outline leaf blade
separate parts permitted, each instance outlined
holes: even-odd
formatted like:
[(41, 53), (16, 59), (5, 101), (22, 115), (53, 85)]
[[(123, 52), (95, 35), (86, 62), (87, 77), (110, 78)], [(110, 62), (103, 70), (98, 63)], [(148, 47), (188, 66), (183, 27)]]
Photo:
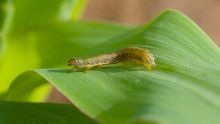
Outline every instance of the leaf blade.
[(0, 123), (9, 124), (13, 123), (17, 124), (32, 123), (37, 123), (46, 124), (50, 123), (57, 124), (70, 124), (74, 123), (85, 124), (85, 123), (92, 124), (96, 124), (96, 122), (89, 118), (71, 105), (44, 103), (25, 103), (7, 102), (0, 102), (0, 111), (1, 109), (0, 115), (0, 119), (1, 117)]
[(110, 52), (124, 47), (133, 46), (143, 47), (149, 49), (155, 56), (158, 67), (152, 71), (147, 71), (142, 68), (131, 68), (119, 66), (108, 67), (101, 69), (88, 71), (87, 73), (81, 72), (75, 72), (69, 69), (41, 70), (35, 70), (39, 75), (56, 87), (79, 108), (93, 118), (95, 118), (101, 122), (109, 124), (113, 123), (117, 124), (126, 123), (137, 123), (141, 122), (145, 123), (184, 124), (205, 124), (209, 123), (216, 124), (220, 122), (218, 115), (220, 114), (220, 92), (219, 77), (220, 71), (219, 64), (220, 54), (219, 49), (195, 24), (182, 14), (174, 11), (167, 11), (149, 24), (149, 25), (137, 28), (112, 40), (108, 40), (98, 47), (95, 52), (88, 52), (87, 55), (93, 55)]
[[(43, 68), (65, 66), (68, 59), (74, 56), (80, 55), (88, 50), (89, 45), (92, 49), (96, 45), (103, 42), (105, 39), (109, 39), (130, 29), (129, 27), (121, 26), (112, 24), (92, 22), (63, 22), (61, 23), (53, 23), (50, 25), (43, 26), (38, 28), (33, 32), (28, 30), (23, 32), (17, 32), (14, 36), (9, 39), (8, 46), (6, 50), (1, 64), (2, 68), (0, 70), (0, 83), (5, 83), (0, 88), (0, 92), (5, 92), (8, 88), (13, 79), (19, 74), (25, 71), (37, 68)], [(84, 45), (86, 42), (88, 46)], [(63, 49), (67, 49), (64, 52)], [(16, 59), (16, 65), (14, 62)], [(62, 51), (62, 54), (59, 52)], [(22, 65), (24, 66), (17, 66)]]

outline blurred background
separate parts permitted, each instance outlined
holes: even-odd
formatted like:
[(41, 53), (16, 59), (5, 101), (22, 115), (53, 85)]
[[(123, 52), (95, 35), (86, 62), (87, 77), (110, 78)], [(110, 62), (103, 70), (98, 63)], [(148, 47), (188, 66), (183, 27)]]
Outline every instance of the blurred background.
[[(88, 4), (85, 11), (83, 15), (83, 20), (91, 20), (110, 21), (118, 23), (136, 25), (140, 25), (146, 23), (165, 9), (169, 8), (176, 9), (183, 12), (197, 23), (220, 47), (220, 25), (219, 21), (220, 19), (220, 0), (172, 0), (166, 1), (168, 0), (89, 0)], [(53, 102), (69, 102), (63, 95), (56, 90), (54, 88), (48, 100), (48, 101)]]
[(220, 22), (219, 24), (220, 16), (220, 1), (218, 0), (168, 0), (170, 1), (164, 0), (90, 0), (87, 6), (87, 8), (84, 14), (83, 18), (88, 20), (102, 20), (111, 21), (128, 24), (133, 24), (137, 25), (144, 24), (157, 15), (163, 10), (167, 8), (171, 8), (176, 9), (181, 11), (191, 18), (216, 42), (220, 45)]

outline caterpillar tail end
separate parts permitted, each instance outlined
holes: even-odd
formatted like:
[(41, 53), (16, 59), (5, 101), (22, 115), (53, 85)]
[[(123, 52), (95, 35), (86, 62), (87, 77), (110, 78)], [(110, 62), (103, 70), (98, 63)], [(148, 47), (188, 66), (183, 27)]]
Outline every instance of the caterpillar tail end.
[(151, 63), (142, 63), (144, 67), (148, 70), (151, 70), (156, 67), (156, 66), (155, 62)]

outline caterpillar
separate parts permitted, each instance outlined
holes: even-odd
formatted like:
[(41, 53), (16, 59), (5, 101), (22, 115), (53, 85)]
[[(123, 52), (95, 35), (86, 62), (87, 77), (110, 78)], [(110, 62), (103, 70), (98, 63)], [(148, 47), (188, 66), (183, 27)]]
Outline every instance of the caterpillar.
[(86, 68), (87, 70), (92, 68), (95, 67), (100, 67), (104, 65), (114, 64), (121, 63), (130, 62), (134, 62), (142, 65), (149, 70), (156, 66), (155, 62), (154, 61), (154, 57), (147, 49), (135, 47), (127, 47), (129, 48), (125, 48), (112, 53), (99, 55), (94, 57), (88, 58), (74, 58), (69, 60), (68, 63), (69, 66), (73, 66), (75, 68)]

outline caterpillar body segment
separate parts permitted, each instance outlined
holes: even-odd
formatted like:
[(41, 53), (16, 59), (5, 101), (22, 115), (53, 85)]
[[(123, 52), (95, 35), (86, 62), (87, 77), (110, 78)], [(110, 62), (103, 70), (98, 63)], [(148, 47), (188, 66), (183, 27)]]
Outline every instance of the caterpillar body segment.
[(89, 58), (75, 58), (68, 61), (68, 65), (71, 66), (73, 66), (75, 68), (84, 68), (87, 70), (88, 70), (95, 67), (101, 67), (105, 65), (115, 64), (129, 62), (135, 62), (135, 63), (143, 65), (145, 67), (150, 70), (151, 69), (157, 65), (155, 64), (153, 54), (152, 54), (146, 49), (135, 47), (127, 47), (129, 48), (125, 48), (112, 53), (106, 54), (104, 54), (97, 56)]
[(155, 65), (153, 54), (152, 54), (146, 49), (134, 47), (128, 47), (130, 48), (125, 48), (119, 51), (118, 52), (118, 59), (122, 62), (134, 62), (140, 64), (144, 66), (148, 69), (152, 69), (151, 68), (156, 66), (156, 63)]

